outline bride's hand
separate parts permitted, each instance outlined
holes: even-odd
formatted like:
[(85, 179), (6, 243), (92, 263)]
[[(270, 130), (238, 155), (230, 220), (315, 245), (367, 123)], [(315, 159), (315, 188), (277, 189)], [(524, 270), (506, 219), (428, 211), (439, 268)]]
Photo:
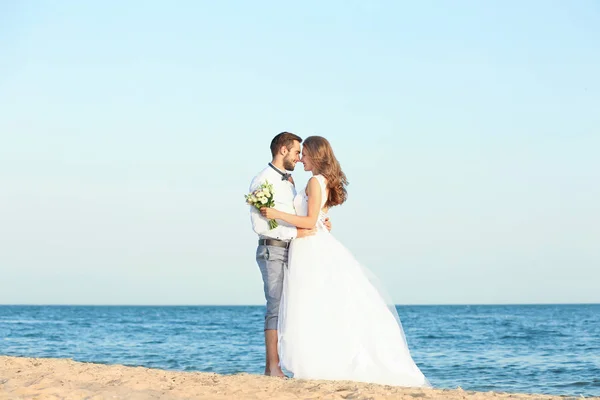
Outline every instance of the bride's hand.
[(269, 219), (277, 219), (279, 216), (279, 211), (273, 208), (262, 207), (260, 210), (261, 215), (266, 218)]

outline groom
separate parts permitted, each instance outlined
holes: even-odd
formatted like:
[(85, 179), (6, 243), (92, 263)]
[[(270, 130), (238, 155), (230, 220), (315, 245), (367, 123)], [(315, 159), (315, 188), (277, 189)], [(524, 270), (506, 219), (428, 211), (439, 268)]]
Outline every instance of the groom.
[[(279, 365), (277, 328), (279, 307), (283, 286), (284, 271), (287, 267), (288, 249), (291, 241), (296, 238), (300, 238), (316, 234), (316, 229), (303, 229), (292, 226), (283, 221), (278, 220), (278, 227), (270, 230), (268, 222), (255, 207), (250, 207), (253, 230), (259, 235), (258, 246), (256, 253), (256, 259), (263, 279), (266, 302), (266, 312), (264, 326), (266, 353), (265, 375), (283, 377), (284, 375)], [(289, 172), (294, 170), (296, 163), (300, 161), (302, 139), (293, 133), (283, 132), (273, 138), (270, 145), (272, 160), (252, 181), (250, 187), (250, 193), (266, 181), (273, 185), (275, 208), (286, 213), (296, 214), (293, 203), (296, 193), (294, 182)], [(325, 225), (330, 229), (328, 220)]]

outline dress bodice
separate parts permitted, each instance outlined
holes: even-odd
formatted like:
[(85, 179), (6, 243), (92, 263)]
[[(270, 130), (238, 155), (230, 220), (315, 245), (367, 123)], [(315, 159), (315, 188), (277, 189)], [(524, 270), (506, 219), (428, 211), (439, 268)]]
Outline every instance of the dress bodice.
[[(318, 231), (328, 231), (324, 224), (324, 220), (328, 217), (328, 213), (323, 211), (323, 208), (327, 200), (327, 195), (326, 197), (327, 190), (326, 179), (321, 175), (315, 175), (315, 177), (319, 183), (321, 188), (321, 205), (319, 215), (316, 226)], [(294, 201), (294, 205), (297, 215), (302, 216), (308, 216), (308, 196), (306, 193), (306, 189), (303, 189), (295, 196)]]

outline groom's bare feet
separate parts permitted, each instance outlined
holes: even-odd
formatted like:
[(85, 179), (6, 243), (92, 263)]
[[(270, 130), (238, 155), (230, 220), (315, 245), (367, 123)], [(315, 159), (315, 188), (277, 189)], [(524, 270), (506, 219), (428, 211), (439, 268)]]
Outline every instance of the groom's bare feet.
[(272, 368), (269, 369), (269, 371), (265, 370), (265, 375), (276, 377), (287, 377), (277, 365), (276, 367)]

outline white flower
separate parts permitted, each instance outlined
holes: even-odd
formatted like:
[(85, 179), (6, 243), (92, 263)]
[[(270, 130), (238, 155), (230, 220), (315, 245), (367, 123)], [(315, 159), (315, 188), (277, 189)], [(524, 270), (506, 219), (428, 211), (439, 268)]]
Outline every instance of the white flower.
[(261, 197), (260, 200), (260, 201), (262, 204), (266, 204), (268, 201), (269, 200), (265, 197)]
[(264, 188), (262, 191), (263, 194), (268, 197), (270, 196), (270, 192), (268, 188)]

